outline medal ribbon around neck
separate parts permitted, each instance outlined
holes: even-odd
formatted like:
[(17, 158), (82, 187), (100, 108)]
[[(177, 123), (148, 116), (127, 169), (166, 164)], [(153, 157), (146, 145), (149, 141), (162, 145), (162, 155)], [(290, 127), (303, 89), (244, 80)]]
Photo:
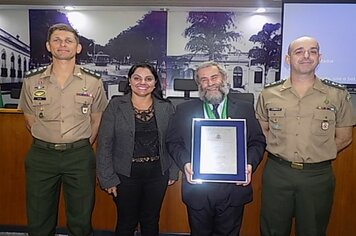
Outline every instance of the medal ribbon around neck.
[[(216, 118), (212, 110), (212, 107), (211, 109), (207, 102), (204, 102), (203, 107), (209, 119), (216, 119)], [(227, 104), (226, 95), (223, 101), (223, 107), (221, 117), (221, 119), (227, 119)]]

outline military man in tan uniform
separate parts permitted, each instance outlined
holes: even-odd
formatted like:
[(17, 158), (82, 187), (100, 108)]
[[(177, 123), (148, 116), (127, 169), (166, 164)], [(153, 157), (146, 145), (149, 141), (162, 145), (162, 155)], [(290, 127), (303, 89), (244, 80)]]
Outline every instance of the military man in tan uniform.
[(261, 215), (261, 235), (289, 236), (293, 216), (296, 221), (296, 235), (303, 236), (325, 235), (332, 205), (335, 183), (331, 162), (337, 156), (337, 152), (349, 145), (352, 140), (352, 126), (356, 124), (352, 116), (352, 106), (349, 94), (343, 86), (333, 82), (319, 79), (315, 74), (315, 70), (321, 59), (318, 42), (310, 37), (302, 37), (295, 40), (290, 44), (286, 61), (290, 66), (290, 78), (267, 85), (260, 95), (257, 103), (256, 114), (267, 140), (268, 159), (263, 174)]
[(33, 137), (33, 144), (25, 159), (26, 179), (26, 198), (29, 236), (45, 236), (54, 235), (57, 222), (58, 204), (61, 185), (63, 185), (68, 231), (69, 235), (77, 236), (92, 235), (91, 216), (94, 204), (95, 182), (95, 159), (91, 144), (95, 141), (102, 113), (107, 105), (107, 100), (100, 76), (88, 70), (75, 65), (75, 55), (81, 51), (78, 34), (72, 27), (64, 24), (56, 24), (49, 29), (46, 46), (48, 51), (52, 54), (52, 62), (50, 66), (33, 70), (29, 72), (24, 80), (20, 98), (19, 107), (24, 113), (27, 126)]

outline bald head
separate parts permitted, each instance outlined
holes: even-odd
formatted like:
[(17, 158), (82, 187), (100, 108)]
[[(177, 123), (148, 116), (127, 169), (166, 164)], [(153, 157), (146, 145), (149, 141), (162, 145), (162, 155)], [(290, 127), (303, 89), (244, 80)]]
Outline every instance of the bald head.
[(316, 39), (308, 36), (302, 36), (304, 37), (300, 37), (291, 42), (288, 48), (288, 55), (291, 55), (291, 52), (298, 48), (301, 45), (306, 44), (304, 43), (314, 44), (318, 51), (320, 50), (319, 44)]

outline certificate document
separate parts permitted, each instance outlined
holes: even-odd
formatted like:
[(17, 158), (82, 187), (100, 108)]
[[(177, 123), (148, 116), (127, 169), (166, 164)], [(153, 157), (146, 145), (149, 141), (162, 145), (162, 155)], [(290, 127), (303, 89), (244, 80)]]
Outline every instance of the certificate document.
[(201, 152), (200, 165), (200, 173), (209, 174), (237, 174), (236, 148), (237, 150), (236, 141), (236, 127), (205, 126), (201, 128), (201, 147), (200, 154)]
[(192, 139), (191, 162), (193, 172), (192, 179), (193, 180), (204, 182), (217, 182), (246, 183), (247, 179), (246, 170), (247, 166), (246, 141), (246, 119), (193, 119), (192, 124)]

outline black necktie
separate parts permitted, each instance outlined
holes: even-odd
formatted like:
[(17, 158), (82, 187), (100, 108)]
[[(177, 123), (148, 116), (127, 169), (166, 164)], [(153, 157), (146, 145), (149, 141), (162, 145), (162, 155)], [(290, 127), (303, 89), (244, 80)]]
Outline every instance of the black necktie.
[(212, 109), (214, 116), (215, 114), (216, 119), (220, 119), (220, 117), (217, 109), (218, 109), (219, 104), (213, 104), (213, 111)]

